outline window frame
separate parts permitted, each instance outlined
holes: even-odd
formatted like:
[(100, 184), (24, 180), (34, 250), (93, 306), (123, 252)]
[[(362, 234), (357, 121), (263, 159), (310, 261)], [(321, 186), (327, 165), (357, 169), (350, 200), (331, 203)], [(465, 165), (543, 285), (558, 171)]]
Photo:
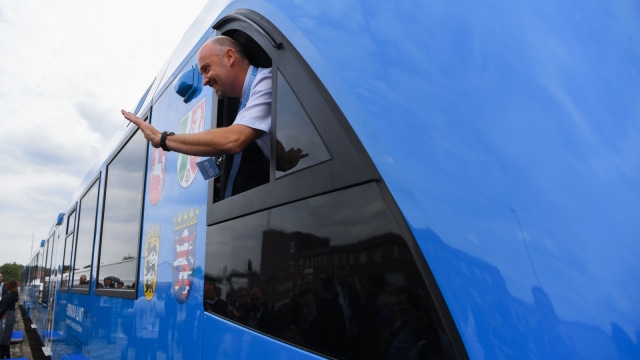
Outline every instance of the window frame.
[(89, 269), (90, 269), (88, 279), (89, 283), (91, 283), (93, 266), (94, 264), (94, 258), (95, 243), (98, 224), (98, 213), (100, 201), (101, 179), (101, 172), (99, 172), (97, 176), (92, 180), (80, 198), (77, 210), (74, 236), (75, 240), (73, 246), (72, 255), (73, 262), (72, 269), (73, 269), (70, 281), (71, 292), (81, 294), (89, 294), (90, 290), (90, 286), (84, 287), (79, 287), (73, 283), (76, 276), (76, 268), (78, 240), (78, 231), (83, 209), (82, 204), (83, 200), (88, 193), (93, 190), (93, 186), (97, 186), (96, 191), (95, 207), (94, 211), (95, 215), (93, 220), (94, 224), (91, 246), (91, 259)]
[(107, 199), (109, 192), (109, 168), (123, 151), (125, 150), (126, 146), (132, 142), (134, 137), (139, 134), (142, 135), (140, 130), (136, 129), (124, 140), (118, 149), (108, 160), (105, 167), (104, 184), (103, 188), (100, 221), (100, 234), (99, 239), (96, 237), (98, 247), (97, 254), (98, 264), (95, 269), (96, 281), (93, 287), (96, 295), (101, 296), (107, 296), (120, 298), (135, 299), (137, 295), (138, 288), (139, 268), (142, 238), (144, 208), (145, 204), (147, 162), (148, 160), (148, 141), (144, 139), (144, 152), (139, 156), (143, 157), (143, 164), (141, 177), (140, 198), (137, 237), (137, 247), (135, 251), (136, 258), (134, 275), (135, 288), (98, 288), (97, 285), (100, 280), (100, 261), (102, 254), (102, 249), (104, 229), (104, 222), (106, 211)]
[[(355, 134), (346, 121), (335, 102), (317, 77), (298, 53), (279, 31), (260, 15), (248, 10), (237, 10), (219, 20), (213, 27), (221, 35), (241, 32), (248, 35), (259, 45), (271, 59), (273, 88), (277, 90), (280, 80), (280, 73), (284, 77), (304, 110), (316, 116), (310, 120), (330, 154), (341, 154), (288, 175), (275, 178), (275, 146), (277, 135), (277, 91), (272, 91), (271, 158), (270, 179), (268, 183), (214, 203), (214, 186), (213, 181), (209, 183), (207, 221), (208, 226), (276, 206), (369, 181), (380, 180), (380, 176), (361, 145)], [(337, 121), (318, 121), (330, 117)]]
[[(63, 254), (61, 265), (61, 281), (60, 292), (68, 292), (71, 287), (72, 275), (72, 255), (74, 252), (74, 240), (77, 210), (77, 203), (66, 213), (66, 228), (64, 233)], [(69, 260), (68, 277), (65, 284), (64, 275), (64, 268), (66, 260)], [(73, 224), (71, 226), (71, 219), (73, 220)]]
[(54, 235), (52, 232), (45, 241), (44, 245), (42, 249), (43, 250), (42, 279), (42, 291), (41, 295), (38, 300), (39, 300), (40, 305), (48, 308), (48, 302), (49, 296), (51, 289), (51, 281), (52, 272), (51, 267), (53, 247)]

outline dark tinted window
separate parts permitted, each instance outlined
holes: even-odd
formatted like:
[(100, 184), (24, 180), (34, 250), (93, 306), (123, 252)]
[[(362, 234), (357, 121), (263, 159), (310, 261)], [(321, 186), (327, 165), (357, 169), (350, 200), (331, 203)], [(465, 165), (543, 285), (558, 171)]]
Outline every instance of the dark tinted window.
[(276, 128), (277, 139), (276, 144), (276, 177), (278, 177), (298, 171), (313, 165), (330, 159), (330, 155), (306, 112), (294, 94), (285, 78), (278, 72), (277, 103), (276, 115), (277, 119)]
[(408, 245), (374, 182), (369, 184), (297, 202), (213, 226), (208, 233), (206, 276), (227, 306), (227, 311), (205, 306), (208, 310), (281, 339), (319, 352), (344, 358), (385, 359), (392, 353), (400, 351), (409, 329), (418, 331), (414, 344), (427, 341), (435, 352), (440, 350), (438, 321), (431, 318), (433, 308), (428, 299), (425, 283), (411, 257)]
[[(146, 140), (139, 130), (108, 166), (106, 176), (106, 189), (102, 233), (100, 245), (100, 257), (96, 287), (103, 289), (119, 289), (125, 291), (134, 292), (140, 239), (140, 228), (142, 216), (142, 209), (145, 161), (146, 157)], [(120, 293), (116, 291), (109, 294)]]
[(88, 191), (82, 198), (80, 202), (77, 236), (76, 239), (76, 249), (74, 258), (73, 287), (80, 292), (88, 292), (88, 287), (83, 285), (79, 286), (80, 279), (83, 275), (90, 282), (90, 277), (92, 261), (92, 256), (95, 232), (98, 195), (99, 181), (95, 181)]

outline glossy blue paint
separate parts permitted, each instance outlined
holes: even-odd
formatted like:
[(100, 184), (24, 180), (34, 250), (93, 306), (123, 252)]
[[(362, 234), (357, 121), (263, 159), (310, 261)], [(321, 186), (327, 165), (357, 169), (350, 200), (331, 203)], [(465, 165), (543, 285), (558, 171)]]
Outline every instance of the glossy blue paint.
[(640, 298), (638, 233), (640, 229), (640, 129), (639, 125), (640, 55), (637, 45), (640, 34), (640, 12), (636, 3), (530, 2), (376, 2), (339, 1), (318, 3), (272, 4), (281, 13), (271, 18), (312, 66), (339, 105), (370, 154), (412, 228), (450, 308), (471, 358), (637, 357), (640, 350), (640, 314), (633, 309)]
[[(430, 1), (399, 2), (335, 0), (321, 2), (241, 0), (209, 3), (157, 77), (140, 109), (144, 111), (154, 104), (154, 125), (175, 132), (176, 122), (202, 98), (211, 112), (213, 104), (211, 89), (205, 87), (194, 102), (164, 101), (172, 79), (193, 64), (198, 41), (212, 35), (211, 24), (236, 9), (252, 9), (273, 23), (303, 56), (338, 105), (369, 154), (403, 214), (437, 282), (471, 359), (640, 358), (640, 278), (640, 241), (640, 47), (640, 8), (635, 2), (513, 2), (496, 0), (485, 3)], [(136, 300), (60, 293), (59, 303), (98, 310), (97, 299), (124, 315), (121, 336), (134, 338), (147, 318), (162, 318), (170, 322), (156, 324), (172, 331), (146, 333), (171, 358), (260, 358), (316, 357), (201, 311), (203, 255), (196, 258), (192, 294), (182, 304), (172, 296), (173, 271), (167, 255), (158, 268), (158, 292), (150, 302), (139, 287)], [(167, 183), (161, 199), (172, 206), (156, 207), (145, 193), (144, 239), (153, 225), (161, 224), (161, 253), (173, 252), (174, 227), (170, 219), (188, 208), (206, 208), (206, 183), (198, 176), (187, 192), (178, 185), (176, 168), (167, 170)], [(87, 313), (74, 341), (57, 345), (69, 353), (93, 351), (113, 340), (92, 327), (99, 314)], [(199, 254), (204, 254), (204, 210), (197, 226)], [(123, 338), (115, 337), (115, 348), (132, 355)], [(65, 319), (67, 307), (61, 307), (55, 317)], [(148, 172), (154, 164), (150, 154)]]
[(323, 358), (278, 341), (266, 336), (256, 335), (256, 333), (245, 328), (207, 313), (204, 313), (204, 325), (203, 332), (206, 338), (202, 356), (203, 360), (208, 358), (224, 360), (279, 359), (323, 359)]

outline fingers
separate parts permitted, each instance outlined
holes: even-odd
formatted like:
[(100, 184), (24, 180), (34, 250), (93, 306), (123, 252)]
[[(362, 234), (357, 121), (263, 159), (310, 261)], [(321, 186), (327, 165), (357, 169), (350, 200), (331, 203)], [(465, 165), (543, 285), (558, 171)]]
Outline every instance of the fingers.
[(139, 123), (143, 122), (143, 120), (132, 113), (125, 110), (121, 110), (122, 115), (128, 120), (139, 126)]
[(139, 117), (130, 112), (125, 110), (121, 110), (122, 115), (129, 121), (138, 127), (143, 134), (146, 139), (150, 141), (153, 147), (159, 147), (160, 136), (160, 132), (151, 125), (147, 123)]
[(308, 157), (308, 154), (304, 152), (301, 148), (290, 148), (287, 152), (288, 156), (299, 161), (301, 159)]

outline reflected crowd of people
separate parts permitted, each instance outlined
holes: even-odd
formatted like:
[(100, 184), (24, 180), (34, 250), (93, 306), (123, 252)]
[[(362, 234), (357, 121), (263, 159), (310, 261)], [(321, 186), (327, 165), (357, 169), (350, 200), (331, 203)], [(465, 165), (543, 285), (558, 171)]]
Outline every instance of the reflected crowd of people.
[(123, 281), (116, 277), (110, 276), (104, 278), (102, 283), (98, 282), (97, 284), (97, 288), (101, 288), (122, 289), (134, 289), (135, 287), (135, 281), (130, 284), (126, 285)]
[(259, 285), (231, 288), (222, 296), (221, 280), (211, 276), (205, 276), (204, 305), (206, 311), (222, 316), (259, 331), (318, 352), (341, 359), (445, 359), (450, 357), (449, 346), (441, 327), (434, 319), (435, 308), (429, 304), (423, 294), (404, 286), (390, 286), (383, 275), (374, 274), (357, 279), (349, 278), (345, 270), (320, 278), (310, 276), (300, 280), (296, 291), (292, 292), (287, 300), (278, 302), (271, 300), (275, 297), (265, 297), (264, 288)]
[[(135, 289), (135, 282), (126, 283), (119, 278), (114, 276), (106, 276), (101, 283), (99, 280), (96, 284), (96, 288), (124, 289)], [(73, 286), (78, 287), (89, 287), (90, 282), (85, 274), (78, 276), (78, 282)], [(63, 284), (62, 287), (66, 286), (66, 284)]]

